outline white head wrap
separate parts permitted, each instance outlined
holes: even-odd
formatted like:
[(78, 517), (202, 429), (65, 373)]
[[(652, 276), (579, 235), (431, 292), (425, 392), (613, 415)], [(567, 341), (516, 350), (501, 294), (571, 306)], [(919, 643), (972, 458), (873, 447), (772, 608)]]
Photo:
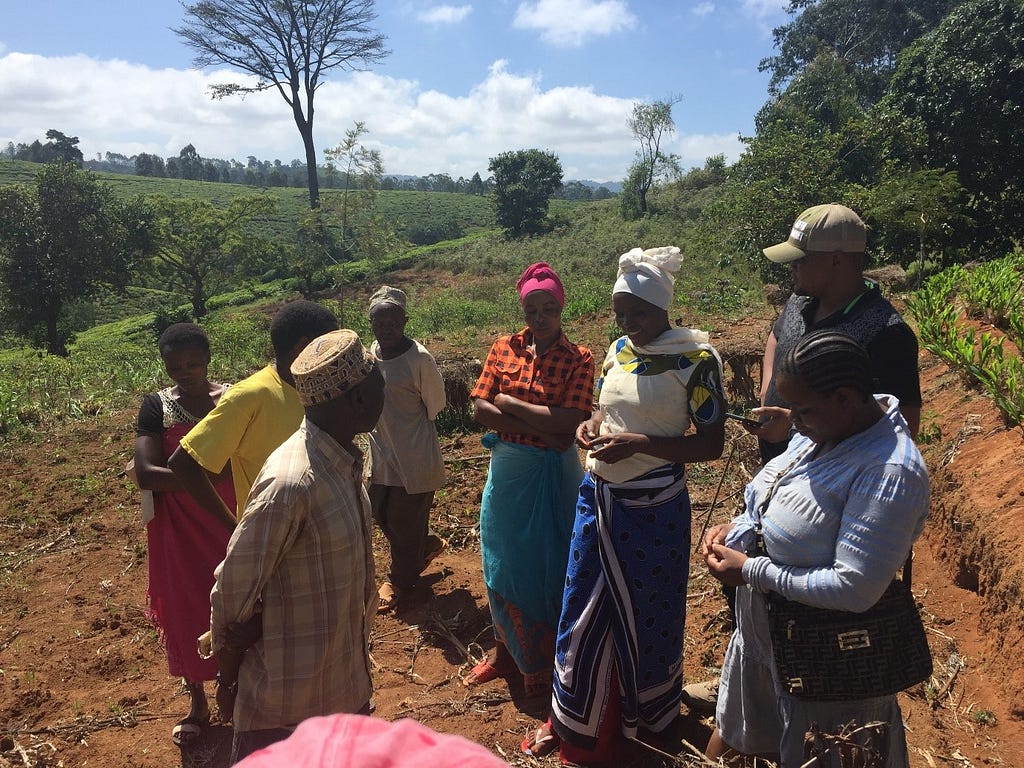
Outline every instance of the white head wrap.
[(630, 293), (654, 305), (667, 310), (672, 303), (675, 274), (680, 268), (682, 259), (680, 249), (673, 245), (644, 250), (635, 248), (620, 256), (617, 277), (612, 293)]

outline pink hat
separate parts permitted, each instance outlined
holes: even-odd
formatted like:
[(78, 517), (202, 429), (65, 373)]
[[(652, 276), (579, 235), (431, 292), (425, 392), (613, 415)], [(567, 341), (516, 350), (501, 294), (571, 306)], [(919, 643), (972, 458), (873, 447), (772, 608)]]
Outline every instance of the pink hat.
[(558, 275), (547, 263), (539, 262), (528, 266), (517, 283), (521, 303), (530, 292), (538, 290), (546, 291), (558, 301), (560, 307), (564, 307), (565, 297), (564, 287)]
[(391, 722), (375, 717), (346, 714), (337, 714), (304, 720), (287, 739), (255, 752), (236, 764), (238, 768), (334, 768), (340, 766), (357, 766), (361, 768), (508, 768), (508, 764), (499, 759), (483, 747), (460, 736), (438, 733), (410, 719)]

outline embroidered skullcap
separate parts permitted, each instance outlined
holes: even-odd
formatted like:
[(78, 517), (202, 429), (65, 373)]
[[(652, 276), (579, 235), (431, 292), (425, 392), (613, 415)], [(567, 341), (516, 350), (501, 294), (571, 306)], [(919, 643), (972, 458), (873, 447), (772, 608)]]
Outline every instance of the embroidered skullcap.
[(348, 329), (342, 329), (319, 336), (306, 346), (291, 365), (291, 370), (300, 401), (305, 406), (329, 402), (355, 387), (369, 375), (374, 366), (374, 358), (363, 346), (355, 332)]
[(516, 286), (522, 303), (528, 294), (537, 290), (543, 290), (555, 298), (560, 307), (564, 307), (565, 297), (564, 287), (557, 273), (546, 262), (539, 262), (531, 265), (522, 273)]
[(356, 766), (366, 768), (508, 768), (508, 764), (501, 760), (484, 747), (458, 735), (439, 733), (411, 719), (389, 722), (382, 718), (350, 714), (335, 714), (310, 718), (300, 723), (289, 737), (253, 753), (238, 763), (237, 768), (275, 768), (284, 765), (294, 768), (335, 768), (339, 766)]
[(390, 286), (384, 285), (372, 294), (369, 301), (369, 309), (371, 310), (380, 305), (392, 305), (397, 306), (405, 310), (407, 305), (407, 296), (405, 292), (400, 289)]
[(635, 248), (620, 256), (617, 279), (613, 287), (612, 293), (630, 293), (656, 306), (667, 310), (672, 303), (675, 274), (680, 268), (682, 259), (680, 248), (673, 246), (664, 246), (645, 250)]

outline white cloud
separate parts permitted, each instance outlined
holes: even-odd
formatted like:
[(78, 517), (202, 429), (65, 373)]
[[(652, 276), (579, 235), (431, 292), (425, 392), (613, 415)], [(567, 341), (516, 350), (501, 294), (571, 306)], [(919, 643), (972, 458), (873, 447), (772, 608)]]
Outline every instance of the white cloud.
[(741, 7), (743, 12), (747, 15), (759, 20), (764, 20), (769, 17), (778, 16), (790, 5), (784, 0), (741, 0)]
[(631, 14), (624, 0), (536, 0), (536, 2), (520, 2), (513, 23), (516, 28), (540, 30), (542, 39), (556, 46), (579, 47), (589, 38), (609, 35), (619, 31), (635, 29), (637, 18)]
[(725, 155), (727, 164), (737, 161), (745, 147), (738, 133), (727, 134), (686, 134), (679, 136), (668, 151), (679, 155), (683, 169), (694, 167), (703, 167), (706, 159), (714, 155), (721, 154)]
[(455, 24), (461, 22), (472, 12), (472, 5), (462, 5), (458, 6), (450, 5), (439, 5), (423, 10), (417, 14), (417, 19), (424, 23), (441, 25), (442, 24)]
[(715, 9), (715, 6), (713, 2), (700, 2), (690, 10), (692, 14), (699, 17), (704, 17), (713, 13)]
[[(423, 88), (418, 82), (361, 71), (327, 81), (317, 93), (315, 134), (318, 157), (328, 147), (336, 145), (357, 119), (366, 123), (365, 145), (381, 151), (387, 173), (446, 173), (455, 176), (487, 175), (488, 159), (503, 151), (532, 148), (552, 151), (559, 156), (567, 179), (586, 178), (604, 182), (623, 179), (636, 145), (626, 123), (635, 100), (601, 95), (590, 87), (564, 86), (542, 89), (540, 73), (512, 73), (506, 61), (498, 60), (463, 94), (449, 94)], [(103, 61), (83, 56), (53, 57), (14, 53), (0, 57), (0, 146), (43, 138), (50, 127), (80, 138), (80, 147), (88, 159), (108, 150), (130, 156), (143, 151), (173, 157), (190, 142), (202, 156), (244, 160), (249, 154), (266, 160), (303, 158), (303, 148), (289, 110), (275, 90), (212, 102), (207, 92), (212, 83), (240, 80), (236, 73), (151, 68), (115, 60)], [(689, 150), (673, 149), (689, 160)], [(692, 160), (702, 165), (704, 155)]]

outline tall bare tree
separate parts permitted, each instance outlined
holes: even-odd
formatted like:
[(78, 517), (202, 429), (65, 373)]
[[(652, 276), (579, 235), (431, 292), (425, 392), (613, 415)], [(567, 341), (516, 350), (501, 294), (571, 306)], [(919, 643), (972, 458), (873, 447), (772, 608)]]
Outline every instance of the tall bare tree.
[(275, 88), (290, 107), (305, 148), (310, 207), (315, 210), (320, 204), (316, 151), (313, 140), (314, 96), (327, 72), (336, 68), (358, 70), (381, 60), (391, 52), (384, 47), (385, 37), (372, 30), (371, 24), (377, 18), (373, 0), (206, 0), (184, 5), (186, 16), (184, 25), (174, 30), (196, 53), (194, 62), (197, 67), (224, 65), (257, 77), (255, 86), (232, 83), (212, 86), (213, 98), (262, 91)]

